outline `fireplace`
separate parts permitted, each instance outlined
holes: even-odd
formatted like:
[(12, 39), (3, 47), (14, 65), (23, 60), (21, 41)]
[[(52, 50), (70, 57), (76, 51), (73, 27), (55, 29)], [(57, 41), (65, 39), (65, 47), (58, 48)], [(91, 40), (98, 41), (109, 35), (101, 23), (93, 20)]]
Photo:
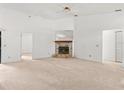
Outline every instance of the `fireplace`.
[(69, 47), (67, 46), (59, 46), (58, 50), (59, 52), (59, 54), (69, 54)]
[(72, 57), (72, 41), (55, 41), (55, 57)]

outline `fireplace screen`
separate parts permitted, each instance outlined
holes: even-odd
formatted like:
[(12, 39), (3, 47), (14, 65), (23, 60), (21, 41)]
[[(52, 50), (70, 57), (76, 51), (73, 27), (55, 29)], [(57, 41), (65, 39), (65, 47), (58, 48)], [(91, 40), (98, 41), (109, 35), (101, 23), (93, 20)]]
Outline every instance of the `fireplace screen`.
[(68, 46), (62, 47), (64, 46), (60, 46), (59, 48), (59, 52), (58, 50), (59, 54), (69, 54), (69, 47)]

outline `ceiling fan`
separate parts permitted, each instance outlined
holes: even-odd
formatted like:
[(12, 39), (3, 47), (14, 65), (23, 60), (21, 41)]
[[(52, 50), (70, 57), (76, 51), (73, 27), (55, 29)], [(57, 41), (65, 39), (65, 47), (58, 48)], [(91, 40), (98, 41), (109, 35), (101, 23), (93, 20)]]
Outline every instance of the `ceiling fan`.
[(65, 5), (60, 9), (62, 10), (55, 12), (58, 14), (70, 15), (74, 16), (78, 16), (77, 12), (70, 6), (69, 5)]

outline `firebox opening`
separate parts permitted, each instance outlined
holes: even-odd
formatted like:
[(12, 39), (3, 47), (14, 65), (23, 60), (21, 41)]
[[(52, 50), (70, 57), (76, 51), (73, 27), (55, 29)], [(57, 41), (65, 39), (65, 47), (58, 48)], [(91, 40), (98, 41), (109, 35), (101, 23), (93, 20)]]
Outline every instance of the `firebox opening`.
[(59, 49), (59, 54), (69, 54), (69, 47), (67, 46), (60, 46)]

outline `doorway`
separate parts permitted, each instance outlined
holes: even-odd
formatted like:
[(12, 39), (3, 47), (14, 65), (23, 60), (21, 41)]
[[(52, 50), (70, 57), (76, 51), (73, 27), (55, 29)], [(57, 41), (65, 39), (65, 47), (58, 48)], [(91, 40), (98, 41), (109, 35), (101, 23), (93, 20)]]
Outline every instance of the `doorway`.
[(102, 53), (103, 53), (102, 56), (102, 61), (106, 63), (122, 63), (122, 59), (123, 55), (122, 57), (123, 52), (122, 54), (123, 46), (123, 37), (122, 39), (123, 35), (123, 31), (119, 30), (107, 30), (103, 31), (103, 41), (102, 46), (103, 44)]
[(21, 59), (24, 60), (32, 60), (32, 33), (22, 33), (22, 37), (21, 42), (22, 40), (21, 54), (22, 52)]

